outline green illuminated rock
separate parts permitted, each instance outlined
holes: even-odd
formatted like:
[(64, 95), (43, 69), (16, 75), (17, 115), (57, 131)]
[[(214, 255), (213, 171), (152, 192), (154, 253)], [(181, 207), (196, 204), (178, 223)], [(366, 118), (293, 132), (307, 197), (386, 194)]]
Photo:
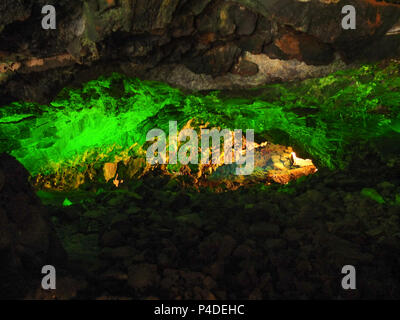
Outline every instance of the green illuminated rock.
[(73, 203), (67, 198), (66, 197), (63, 203), (63, 206), (68, 207), (66, 206), (71, 206)]
[(371, 199), (381, 204), (385, 203), (385, 201), (384, 199), (375, 189), (371, 188), (363, 188), (361, 192), (362, 195)]
[(117, 74), (89, 82), (79, 89), (64, 89), (50, 105), (39, 105), (31, 103), (14, 103), (0, 109), (0, 152), (12, 153), (34, 176), (56, 174), (59, 181), (68, 180), (71, 185), (80, 185), (89, 171), (95, 176), (101, 176), (104, 162), (115, 163), (127, 157), (137, 157), (139, 148), (146, 148), (146, 133), (155, 127), (167, 132), (169, 121), (177, 121), (179, 130), (191, 119), (196, 119), (196, 124), (209, 123), (209, 127), (216, 127), (232, 129), (255, 129), (257, 142), (269, 141), (275, 143), (282, 143), (283, 136), (286, 145), (293, 146), (295, 151), (312, 157), (318, 165), (332, 168), (345, 166), (354, 145), (390, 132), (399, 118), (400, 92), (392, 89), (400, 86), (399, 70), (396, 64), (392, 64), (383, 69), (373, 65), (364, 66), (359, 69), (340, 72), (323, 78), (288, 84), (271, 85), (254, 90), (238, 92), (213, 92), (206, 94), (186, 94), (163, 83), (142, 81)]

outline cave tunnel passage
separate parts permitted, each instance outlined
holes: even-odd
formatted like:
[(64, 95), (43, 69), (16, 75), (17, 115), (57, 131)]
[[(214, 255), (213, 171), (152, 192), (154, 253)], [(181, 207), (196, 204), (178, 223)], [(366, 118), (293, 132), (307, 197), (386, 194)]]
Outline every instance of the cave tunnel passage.
[[(147, 82), (128, 78), (117, 74), (86, 83), (81, 89), (64, 89), (50, 105), (44, 106), (32, 103), (14, 103), (2, 109), (1, 128), (2, 149), (14, 156), (26, 167), (33, 177), (32, 181), (36, 188), (62, 191), (76, 189), (83, 185), (92, 184), (96, 190), (101, 183), (117, 186), (156, 170), (171, 177), (186, 175), (193, 179), (185, 185), (207, 186), (227, 184), (232, 190), (244, 184), (277, 182), (282, 184), (317, 171), (311, 160), (304, 160), (297, 156), (292, 147), (287, 147), (291, 140), (287, 129), (292, 126), (307, 129), (305, 120), (291, 112), (287, 112), (280, 107), (261, 101), (219, 98), (218, 93), (185, 95), (178, 90), (161, 83)], [(200, 159), (197, 166), (177, 164), (150, 166), (146, 161), (146, 151), (150, 145), (146, 140), (146, 133), (155, 128), (164, 129), (169, 142), (169, 126), (173, 121), (177, 124), (177, 135), (184, 130), (193, 129), (198, 133), (198, 144), (201, 140), (200, 133), (202, 129), (228, 129), (234, 138), (234, 130), (242, 130), (242, 147), (244, 153), (246, 146), (246, 130), (254, 130), (256, 137), (255, 145), (254, 168), (249, 177), (235, 176), (234, 172), (237, 166), (233, 156), (233, 164), (224, 164), (224, 145), (222, 137), (220, 146), (221, 164), (202, 165)], [(181, 148), (186, 141), (182, 140), (177, 147)], [(210, 141), (210, 155), (214, 152)], [(201, 145), (197, 153), (201, 154)]]
[[(346, 264), (367, 266), (368, 273), (360, 273), (360, 297), (398, 296), (398, 264), (391, 255), (398, 250), (400, 187), (398, 183), (400, 118), (398, 104), (400, 100), (398, 64), (369, 65), (306, 81), (271, 85), (245, 91), (228, 91), (186, 94), (163, 83), (142, 81), (117, 74), (88, 82), (80, 88), (65, 88), (50, 105), (16, 102), (0, 109), (0, 150), (12, 155), (29, 171), (36, 193), (44, 206), (30, 196), (24, 176), (18, 178), (18, 164), (3, 155), (0, 160), (11, 169), (0, 173), (1, 204), (9, 214), (48, 214), (64, 249), (79, 274), (68, 271), (77, 293), (74, 298), (97, 298), (106, 292), (109, 296), (145, 298), (151, 296), (174, 299), (184, 294), (189, 298), (246, 299), (250, 297), (267, 298), (307, 297), (330, 298), (343, 294), (335, 280), (321, 283), (320, 279), (330, 279)], [(147, 132), (157, 127), (165, 133), (168, 148), (171, 121), (177, 124), (177, 133), (190, 128), (198, 135), (200, 128), (243, 129), (242, 146), (248, 146), (246, 129), (254, 129), (254, 171), (248, 176), (236, 175), (237, 163), (210, 166), (171, 164), (148, 166), (146, 152), (152, 143), (146, 141)], [(287, 261), (291, 261), (285, 272), (300, 286), (294, 288), (281, 271), (282, 261)], [(177, 275), (185, 282), (171, 289), (170, 282)], [(208, 288), (199, 293), (191, 281), (200, 278), (196, 286)], [(83, 282), (81, 274), (91, 274)]]
[[(62, 191), (75, 189), (92, 184), (95, 191), (102, 183), (121, 188), (123, 183), (156, 172), (174, 178), (185, 176), (189, 179), (184, 185), (209, 186), (223, 186), (234, 189), (247, 184), (261, 183), (275, 183), (286, 184), (290, 181), (317, 172), (317, 167), (332, 169), (346, 167), (354, 155), (352, 150), (369, 140), (398, 132), (399, 113), (395, 106), (398, 96), (397, 91), (392, 89), (399, 81), (397, 65), (394, 61), (383, 68), (376, 65), (366, 65), (356, 69), (338, 72), (322, 78), (311, 79), (300, 82), (277, 84), (246, 90), (218, 91), (188, 94), (161, 82), (143, 81), (116, 73), (87, 82), (80, 87), (63, 89), (49, 105), (24, 102), (16, 102), (1, 108), (0, 133), (0, 150), (15, 156), (29, 171), (36, 188)], [(216, 165), (194, 165), (170, 164), (150, 166), (146, 160), (146, 152), (150, 145), (145, 136), (153, 129), (159, 129), (166, 134), (166, 150), (170, 150), (170, 123), (176, 123), (175, 135), (192, 128), (197, 134), (197, 142), (201, 143), (200, 131), (204, 129), (231, 130), (241, 130), (243, 153), (246, 145), (246, 130), (254, 130), (254, 169), (249, 176), (241, 177), (232, 173), (241, 165), (223, 163), (225, 143), (220, 140), (221, 163)], [(188, 141), (183, 139), (179, 144), (179, 149)], [(213, 152), (210, 141), (209, 151)], [(201, 152), (199, 145), (198, 158)]]

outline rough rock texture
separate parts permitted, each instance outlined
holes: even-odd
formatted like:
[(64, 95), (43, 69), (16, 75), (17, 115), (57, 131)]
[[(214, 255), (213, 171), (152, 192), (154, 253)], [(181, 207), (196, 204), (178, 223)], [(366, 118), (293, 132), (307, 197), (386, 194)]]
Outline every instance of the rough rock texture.
[[(347, 171), (335, 171), (322, 170), (300, 183), (277, 188), (258, 188), (218, 193), (199, 192), (181, 189), (173, 181), (157, 175), (148, 175), (140, 183), (124, 184), (126, 188), (97, 194), (83, 194), (70, 206), (61, 208), (62, 196), (59, 200), (59, 208), (53, 203), (48, 212), (58, 218), (56, 225), (59, 229), (69, 254), (77, 260), (81, 266), (92, 269), (87, 288), (77, 291), (77, 299), (120, 299), (126, 297), (133, 299), (257, 299), (394, 299), (400, 298), (399, 273), (400, 259), (396, 253), (400, 251), (399, 230), (399, 200), (394, 200), (400, 191), (398, 180), (399, 167), (389, 168), (371, 153), (368, 163), (361, 165), (358, 160), (355, 167)], [(357, 290), (343, 290), (341, 268), (348, 263), (357, 267)], [(94, 232), (99, 235), (98, 246), (92, 238)]]
[(49, 264), (57, 267), (58, 264), (65, 265), (66, 255), (47, 215), (46, 210), (41, 204), (28, 182), (28, 171), (12, 157), (6, 154), (0, 154), (0, 161), (0, 277), (0, 298), (24, 298), (31, 287), (39, 286), (42, 275), (41, 271), (42, 267)]
[[(342, 61), (348, 63), (362, 59), (375, 59), (398, 55), (400, 39), (398, 33), (400, 6), (394, 3), (371, 0), (350, 0), (345, 2), (337, 0), (241, 0), (231, 1), (215, 0), (88, 0), (84, 1), (4, 0), (0, 5), (0, 65), (1, 103), (13, 100), (34, 100), (44, 102), (50, 100), (60, 88), (69, 83), (110, 71), (123, 71), (131, 75), (165, 81), (183, 87), (200, 90), (252, 86), (278, 80), (298, 79), (323, 74), (345, 66)], [(57, 30), (43, 30), (41, 26), (41, 9), (44, 4), (54, 4), (57, 10)], [(342, 15), (341, 10), (345, 4), (354, 5), (357, 11), (357, 30), (343, 30), (341, 26)]]

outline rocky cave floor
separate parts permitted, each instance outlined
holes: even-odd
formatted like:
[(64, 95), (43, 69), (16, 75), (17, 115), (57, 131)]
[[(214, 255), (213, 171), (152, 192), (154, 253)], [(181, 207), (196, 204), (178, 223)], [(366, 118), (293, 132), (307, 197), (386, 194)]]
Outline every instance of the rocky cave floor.
[[(367, 161), (357, 160), (347, 170), (333, 171), (322, 169), (316, 174), (283, 186), (278, 185), (266, 186), (261, 185), (219, 193), (208, 190), (197, 191), (181, 188), (174, 180), (152, 174), (116, 190), (107, 189), (97, 194), (81, 191), (68, 194), (42, 194), (41, 198), (46, 205), (69, 257), (69, 265), (59, 266), (57, 291), (48, 293), (38, 289), (31, 297), (42, 299), (307, 299), (360, 299), (372, 298), (398, 299), (400, 295), (400, 259), (396, 252), (400, 252), (399, 196), (400, 189), (398, 169), (385, 165), (372, 155)], [(357, 272), (357, 290), (344, 291), (341, 287), (343, 265), (355, 265)], [(61, 206), (66, 197), (73, 205)]]

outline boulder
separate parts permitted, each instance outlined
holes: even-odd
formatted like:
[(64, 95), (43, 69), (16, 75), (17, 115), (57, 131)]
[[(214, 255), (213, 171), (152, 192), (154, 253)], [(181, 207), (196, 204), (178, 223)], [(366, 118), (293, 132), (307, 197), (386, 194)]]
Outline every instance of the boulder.
[(63, 269), (66, 262), (66, 254), (48, 216), (45, 208), (40, 202), (28, 181), (29, 173), (14, 157), (3, 153), (0, 157), (0, 270), (0, 298), (24, 298), (32, 287), (36, 288), (40, 285), (42, 277), (41, 271), (43, 266), (50, 265)]

